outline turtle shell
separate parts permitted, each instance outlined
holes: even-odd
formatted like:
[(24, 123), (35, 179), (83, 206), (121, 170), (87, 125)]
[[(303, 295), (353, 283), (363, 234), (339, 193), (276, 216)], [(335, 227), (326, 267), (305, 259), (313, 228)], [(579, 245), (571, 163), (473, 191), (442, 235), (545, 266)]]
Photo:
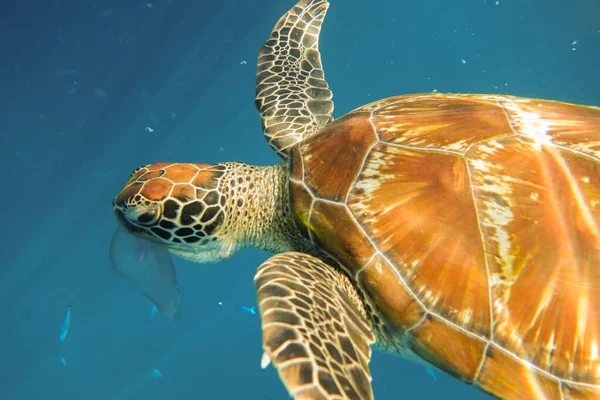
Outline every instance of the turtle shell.
[(600, 109), (557, 102), (496, 95), (459, 95), (427, 94), (389, 98), (362, 107), (327, 125), (319, 134), (300, 144), (291, 156), (290, 197), (299, 230), (338, 261), (362, 291), (381, 336), (393, 338), (400, 350), (414, 354), (445, 371), (496, 396), (519, 399), (600, 398)]

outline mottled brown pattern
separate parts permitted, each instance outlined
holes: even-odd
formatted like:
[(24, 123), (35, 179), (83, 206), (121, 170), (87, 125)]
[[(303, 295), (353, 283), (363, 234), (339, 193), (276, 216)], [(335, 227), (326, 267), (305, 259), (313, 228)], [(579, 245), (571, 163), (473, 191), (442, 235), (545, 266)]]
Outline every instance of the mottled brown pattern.
[(165, 170), (155, 170), (153, 171), (149, 171), (145, 173), (143, 173), (140, 177), (135, 179), (139, 182), (142, 182), (161, 177), (165, 174)]
[[(338, 195), (350, 184), (347, 206), (363, 231), (350, 237), (343, 225), (354, 226), (345, 214), (313, 212), (309, 224), (316, 243), (323, 246), (353, 274), (360, 286), (402, 344), (436, 366), (501, 398), (537, 397), (586, 399), (600, 393), (600, 156), (600, 109), (556, 102), (497, 95), (424, 94), (386, 99), (357, 109), (357, 117), (373, 116), (362, 125), (373, 124), (382, 140), (370, 150), (365, 145), (354, 157), (360, 160), (360, 175), (331, 173), (339, 168), (334, 155), (348, 151), (347, 136), (330, 134), (319, 137), (319, 155), (310, 152), (311, 166), (305, 168), (305, 183), (317, 198), (330, 198), (332, 190)], [(361, 123), (349, 116), (336, 127), (340, 132), (350, 132)], [(425, 322), (411, 330), (420, 313), (418, 303), (430, 313)], [(378, 253), (367, 265), (363, 260), (373, 253), (372, 242)], [(343, 182), (330, 183), (333, 175)], [(323, 202), (322, 209), (335, 206)], [(371, 126), (364, 133), (371, 138)]]
[(197, 166), (200, 168), (191, 179), (191, 184), (197, 187), (201, 187), (216, 181), (221, 175), (222, 177), (223, 172), (219, 170), (216, 170), (209, 165), (203, 165), (201, 164)]
[(290, 204), (292, 209), (297, 210), (294, 214), (296, 226), (300, 232), (305, 238), (309, 239), (308, 224), (309, 214), (312, 208), (314, 200), (313, 196), (309, 193), (308, 189), (304, 184), (291, 181), (290, 184)]
[[(516, 132), (522, 135), (526, 132), (541, 128), (545, 130), (553, 143), (586, 153), (600, 160), (600, 118), (597, 108), (581, 106), (567, 103), (544, 100), (512, 97), (508, 97), (499, 100), (499, 104), (506, 110), (508, 119)], [(542, 122), (540, 126), (530, 122), (535, 116), (539, 116)]]
[(450, 374), (468, 383), (472, 383), (486, 348), (487, 342), (470, 335), (465, 331), (437, 317), (428, 315), (424, 321), (410, 332), (409, 342), (416, 354)]
[[(315, 242), (321, 248), (328, 249), (331, 253), (336, 255), (341, 263), (348, 268), (352, 275), (356, 274), (361, 266), (367, 263), (376, 250), (364, 236), (361, 231), (359, 226), (352, 217), (348, 209), (343, 205), (317, 200), (313, 206), (310, 216), (310, 230)], [(334, 235), (330, 232), (336, 232)]]
[(149, 200), (156, 201), (164, 200), (169, 194), (173, 186), (173, 183), (166, 179), (158, 178), (149, 181), (145, 183), (140, 193), (141, 195)]
[(586, 387), (574, 384), (562, 383), (562, 389), (565, 400), (595, 400), (600, 399), (600, 387), (592, 388), (594, 387)]
[(173, 165), (166, 168), (163, 177), (170, 180), (174, 182), (182, 182), (189, 183), (198, 170), (197, 166), (193, 164), (178, 164)]
[(456, 96), (424, 94), (426, 95), (402, 96), (393, 102), (389, 102), (377, 110), (373, 117), (373, 122), (376, 126), (382, 140), (407, 146), (449, 150), (463, 152), (474, 143), (494, 137), (514, 134), (502, 108), (493, 106), (495, 102), (480, 97), (470, 96)]
[(372, 400), (371, 376), (368, 364), (371, 353), (370, 345), (376, 340), (369, 328), (365, 312), (355, 289), (346, 277), (317, 258), (300, 253), (289, 252), (274, 256), (260, 266), (255, 277), (257, 298), (263, 331), (263, 347), (268, 358), (277, 369), (291, 396), (296, 399), (325, 399)]
[(188, 200), (193, 199), (196, 195), (196, 189), (194, 186), (187, 184), (176, 184), (173, 188), (171, 195), (172, 197), (177, 199), (183, 202), (187, 202)]
[(494, 303), (495, 341), (508, 350), (560, 378), (592, 383), (600, 379), (600, 361), (591, 357), (592, 347), (600, 345), (600, 178), (597, 161), (579, 154), (551, 146), (543, 146), (538, 149), (532, 144), (515, 137), (496, 140), (476, 146), (469, 152), (474, 193), (478, 201), (490, 269), (495, 284), (492, 292)]
[(255, 105), (260, 114), (263, 131), (270, 146), (282, 157), (286, 158), (289, 150), (304, 139), (317, 133), (319, 129), (325, 126), (332, 121), (333, 105), (332, 94), (325, 79), (318, 46), (318, 40), (322, 24), (329, 5), (328, 1), (315, 1), (301, 0), (298, 4), (281, 17), (273, 29), (268, 39), (259, 51), (257, 63), (255, 96)]
[[(370, 113), (356, 113), (339, 119), (325, 127), (314, 140), (309, 139), (300, 146), (304, 162), (304, 181), (322, 198), (337, 201), (345, 201), (350, 186), (358, 174), (367, 151), (377, 142), (378, 138), (369, 119)], [(344, 147), (340, 145), (343, 141)]]
[(479, 374), (477, 382), (480, 386), (490, 393), (507, 399), (522, 400), (540, 399), (549, 400), (561, 400), (559, 379), (534, 372), (526, 365), (507, 352), (491, 344), (486, 353), (486, 358)]
[(478, 221), (464, 159), (457, 155), (439, 152), (427, 152), (380, 143), (371, 152), (358, 179), (351, 192), (348, 203), (349, 208), (382, 253), (392, 261), (411, 290), (430, 310), (442, 315), (447, 319), (481, 336), (489, 337), (491, 330), (490, 301), (487, 271)]
[(139, 183), (135, 181), (132, 183), (128, 183), (115, 198), (115, 202), (120, 203), (126, 203), (127, 199), (130, 199), (139, 194), (139, 193), (143, 186), (143, 183)]
[[(370, 301), (376, 308), (389, 330), (399, 337), (406, 335), (407, 331), (421, 323), (427, 311), (413, 295), (409, 293), (407, 288), (399, 287), (396, 268), (388, 262), (385, 258), (378, 254), (357, 274), (357, 280), (365, 294), (367, 295)], [(386, 295), (391, 292), (395, 294), (392, 296)]]

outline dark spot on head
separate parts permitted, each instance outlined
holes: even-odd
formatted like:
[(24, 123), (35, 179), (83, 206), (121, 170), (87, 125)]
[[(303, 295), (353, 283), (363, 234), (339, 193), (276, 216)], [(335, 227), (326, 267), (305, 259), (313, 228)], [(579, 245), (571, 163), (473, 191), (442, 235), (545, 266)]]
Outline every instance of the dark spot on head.
[(165, 202), (163, 208), (163, 214), (166, 218), (175, 219), (179, 208), (179, 204), (175, 201), (170, 199), (166, 201)]
[(175, 226), (173, 222), (166, 220), (161, 220), (159, 224), (160, 226), (161, 227), (165, 229), (173, 229)]
[(218, 204), (219, 200), (219, 194), (215, 191), (210, 191), (205, 197), (204, 199), (205, 203), (209, 206), (213, 205)]
[(156, 211), (154, 210), (150, 210), (147, 212), (142, 214), (137, 218), (138, 222), (145, 225), (149, 224), (153, 222), (156, 216)]
[(193, 226), (193, 229), (197, 231), (199, 231), (203, 229), (203, 225), (201, 224), (197, 224)]
[(241, 198), (240, 197), (237, 201), (238, 208), (239, 206), (240, 208), (243, 204), (243, 199)]
[(195, 220), (192, 215), (191, 216), (189, 212), (186, 212), (185, 207), (180, 218), (180, 223), (183, 225), (190, 225), (194, 223), (196, 221)]
[(179, 228), (175, 233), (176, 235), (181, 237), (184, 236), (188, 236), (193, 234), (194, 232), (194, 230), (190, 228)]
[(183, 240), (187, 243), (193, 243), (197, 242), (201, 240), (199, 237), (193, 236), (188, 236), (190, 237), (185, 237)]
[(178, 200), (184, 203), (188, 201), (189, 199), (189, 197), (182, 193), (179, 193), (174, 197)]
[(196, 198), (199, 199), (203, 199), (203, 198), (206, 194), (207, 193), (206, 190), (202, 189), (196, 189)]
[(209, 221), (214, 218), (215, 214), (216, 215), (220, 208), (217, 206), (210, 206), (212, 207), (208, 207), (204, 213), (201, 218), (201, 222), (204, 223)]
[(168, 240), (171, 236), (172, 235), (168, 232), (162, 229), (157, 227), (154, 227), (150, 229), (154, 234), (165, 240)]
[(182, 243), (180, 239), (176, 237), (175, 236), (172, 240), (173, 243)]
[(184, 225), (192, 225), (197, 221), (192, 217), (199, 215), (204, 209), (204, 205), (201, 201), (196, 201), (183, 207), (181, 215), (181, 223)]
[(221, 225), (224, 219), (224, 216), (222, 212), (218, 212), (217, 216), (213, 222), (205, 226), (204, 231), (207, 235), (211, 235), (217, 227)]

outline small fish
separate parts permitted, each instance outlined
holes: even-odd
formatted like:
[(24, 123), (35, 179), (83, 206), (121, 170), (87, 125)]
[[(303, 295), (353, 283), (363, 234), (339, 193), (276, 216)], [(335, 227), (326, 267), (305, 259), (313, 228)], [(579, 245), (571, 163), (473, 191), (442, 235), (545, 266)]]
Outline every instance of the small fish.
[(254, 306), (250, 307), (250, 308), (245, 306), (241, 306), (241, 309), (246, 312), (251, 314), (254, 315), (256, 314), (256, 311)]
[(153, 369), (152, 372), (152, 376), (155, 378), (159, 379), (163, 378), (163, 376), (162, 372), (158, 369)]
[(64, 320), (62, 324), (59, 337), (60, 341), (61, 342), (62, 342), (67, 338), (69, 331), (71, 316), (71, 305), (68, 305)]
[(434, 382), (436, 382), (438, 381), (438, 377), (436, 371), (431, 367), (426, 367), (426, 369), (428, 373), (433, 379)]
[(148, 320), (151, 320), (157, 312), (158, 310), (156, 306), (154, 305), (153, 304), (150, 312), (150, 313), (148, 317)]
[(67, 365), (67, 363), (64, 357), (62, 356), (60, 356), (59, 359), (59, 361), (63, 367), (66, 367)]

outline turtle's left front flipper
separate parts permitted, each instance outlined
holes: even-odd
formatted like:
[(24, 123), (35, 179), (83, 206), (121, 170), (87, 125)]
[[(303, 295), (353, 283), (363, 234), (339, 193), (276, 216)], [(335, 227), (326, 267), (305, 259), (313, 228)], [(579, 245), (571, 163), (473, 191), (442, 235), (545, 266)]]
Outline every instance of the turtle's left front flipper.
[(301, 0), (279, 20), (268, 39), (259, 51), (257, 64), (255, 105), (260, 113), (264, 135), (271, 147), (275, 149), (279, 155), (285, 158), (290, 149), (306, 138), (315, 134), (324, 126), (331, 122), (334, 105), (332, 99), (332, 93), (325, 78), (318, 45), (321, 28), (329, 4), (327, 0)]
[(255, 282), (263, 332), (263, 368), (270, 360), (277, 369), (281, 379), (294, 399), (339, 399), (368, 400), (373, 399), (370, 371), (368, 365), (371, 354), (370, 346), (375, 340), (358, 294), (347, 277), (315, 257), (300, 253), (289, 252), (274, 256), (261, 265), (255, 277)]

